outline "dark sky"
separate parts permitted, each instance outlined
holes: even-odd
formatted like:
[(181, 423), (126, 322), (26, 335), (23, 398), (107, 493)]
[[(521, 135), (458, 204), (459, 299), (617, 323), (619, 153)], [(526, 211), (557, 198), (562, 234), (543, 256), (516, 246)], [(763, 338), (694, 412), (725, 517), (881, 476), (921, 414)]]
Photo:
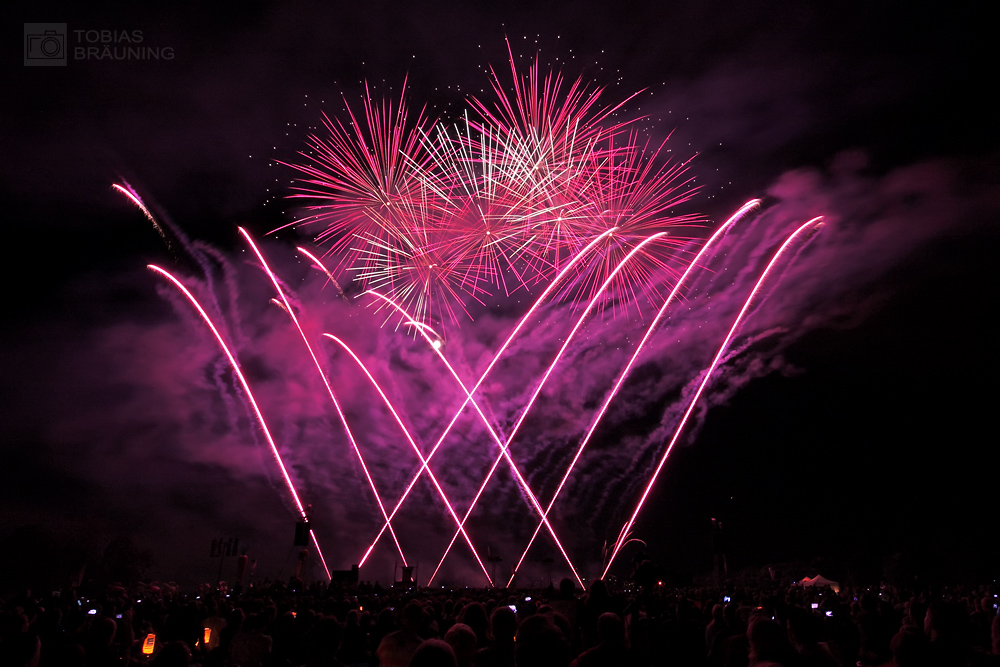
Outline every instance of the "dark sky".
[[(724, 519), (732, 569), (819, 558), (838, 576), (878, 577), (887, 558), (898, 554), (943, 577), (988, 576), (998, 553), (992, 525), (996, 469), (990, 416), (997, 368), (992, 320), (998, 200), (996, 115), (982, 84), (991, 59), (974, 13), (954, 4), (768, 2), (530, 3), (244, 3), (175, 3), (148, 10), (131, 3), (102, 3), (99, 8), (30, 2), (5, 7), (2, 121), (5, 302), (0, 326), (1, 539), (13, 563), (63, 567), (75, 558), (99, 556), (110, 540), (124, 536), (155, 554), (151, 576), (193, 582), (216, 576), (208, 551), (212, 537), (239, 536), (262, 576), (289, 575), (295, 512), (244, 398), (202, 322), (146, 264), (164, 265), (215, 303), (306, 501), (332, 568), (348, 568), (379, 528), (378, 511), (300, 342), (236, 231), (242, 225), (259, 239), (297, 213), (286, 197), (296, 173), (276, 161), (294, 161), (324, 112), (343, 118), (344, 99), (356, 106), (367, 80), (375, 98), (397, 99), (405, 79), (411, 112), (451, 120), (468, 108), (468, 94), (490, 101), (489, 66), (510, 81), (506, 37), (519, 68), (535, 57), (572, 80), (580, 76), (610, 104), (643, 90), (624, 110), (655, 144), (667, 137), (672, 159), (687, 160), (700, 192), (680, 212), (705, 215), (702, 239), (751, 197), (765, 200), (687, 293), (686, 309), (650, 345), (557, 507), (555, 523), (582, 574), (594, 577), (602, 542), (616, 538), (683, 407), (767, 259), (796, 225), (823, 214), (826, 224), (765, 292), (700, 403), (633, 531), (670, 573), (698, 573), (711, 568), (710, 518)], [(423, 444), (448, 416), (456, 391), (424, 344), (396, 331), (360, 302), (347, 307), (298, 256), (293, 246), (311, 239), (308, 229), (268, 239), (263, 251), (302, 304), (310, 333), (335, 332), (371, 361)], [(625, 317), (591, 323), (511, 450), (545, 498), (644, 323)], [(380, 483), (400, 489), (415, 461), (349, 358), (320, 346)], [(566, 309), (552, 308), (485, 392), (497, 424), (508, 427), (565, 331)], [(507, 472), (501, 472), (471, 530), (474, 541), (515, 560), (535, 524)], [(455, 330), (446, 349), (468, 380), (478, 373), (527, 305), (522, 294)], [(421, 484), (401, 514), (400, 537), (426, 579), (452, 532), (430, 485)], [(442, 452), (442, 485), (466, 499), (492, 458), (483, 434), (465, 417), (464, 430)], [(75, 30), (142, 31), (144, 46), (173, 50), (169, 61), (77, 60)], [(67, 67), (23, 67), (18, 52), (24, 22), (68, 23)], [(110, 187), (126, 179), (175, 231), (169, 247), (137, 209)], [(472, 558), (458, 545), (444, 581), (479, 583)], [(390, 580), (396, 552), (383, 539), (363, 577)], [(541, 539), (529, 557), (529, 576), (542, 578), (552, 543)], [(554, 576), (568, 572), (556, 557)]]

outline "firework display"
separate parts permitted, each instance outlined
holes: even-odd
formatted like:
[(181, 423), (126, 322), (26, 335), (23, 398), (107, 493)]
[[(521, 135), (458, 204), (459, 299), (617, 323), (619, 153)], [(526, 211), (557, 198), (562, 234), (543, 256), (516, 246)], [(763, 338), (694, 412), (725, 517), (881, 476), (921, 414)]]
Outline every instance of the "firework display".
[(589, 90), (580, 79), (568, 85), (559, 75), (542, 76), (537, 61), (522, 80), (512, 60), (513, 90), (508, 94), (495, 72), (492, 81), (497, 102), (471, 99), (471, 108), (455, 126), (431, 125), (421, 116), (411, 122), (403, 98), (394, 104), (363, 98), (363, 114), (347, 110), (347, 124), (324, 117), (327, 136), (311, 135), (304, 161), (290, 165), (303, 175), (294, 197), (308, 202), (306, 218), (294, 224), (317, 230), (316, 239), (337, 262), (336, 271), (350, 267), (361, 285), (390, 297), (421, 322), (469, 320), (468, 301), (483, 303), (551, 280), (568, 261), (598, 236), (604, 234), (596, 260), (581, 266), (583, 273), (567, 287), (576, 301), (588, 298), (629, 252), (655, 232), (672, 229), (643, 252), (644, 261), (629, 263), (617, 275), (610, 304), (620, 309), (644, 296), (651, 302), (660, 302), (664, 271), (678, 275), (681, 264), (675, 254), (690, 241), (678, 232), (704, 222), (699, 216), (672, 213), (696, 191), (686, 173), (687, 164), (664, 161), (663, 144), (651, 148), (629, 121), (613, 121), (624, 105), (600, 107), (600, 90)]
[[(693, 391), (682, 397), (682, 415), (641, 480), (642, 492), (620, 500), (627, 518), (597, 572), (589, 561), (584, 568), (550, 516), (599, 426), (641, 356), (685, 296), (696, 274), (706, 271), (720, 241), (761, 203), (750, 200), (702, 242), (695, 237), (706, 220), (677, 210), (697, 192), (687, 173), (688, 163), (667, 161), (664, 144), (645, 141), (634, 120), (624, 120), (626, 102), (604, 106), (598, 89), (542, 71), (536, 61), (523, 76), (511, 59), (512, 85), (498, 72), (492, 72), (493, 101), (475, 98), (457, 123), (437, 123), (407, 110), (405, 97), (383, 103), (368, 93), (359, 112), (348, 107), (342, 120), (324, 116), (325, 135), (313, 134), (301, 160), (291, 165), (301, 176), (293, 197), (306, 205), (307, 216), (293, 223), (315, 234), (316, 249), (298, 249), (351, 308), (371, 307), (382, 314), (383, 336), (409, 336), (421, 355), (432, 358), (456, 399), (430, 433), (423, 431), (341, 331), (314, 332), (304, 324), (304, 305), (274, 271), (246, 229), (238, 230), (274, 289), (274, 302), (285, 312), (323, 386), (350, 454), (363, 476), (383, 527), (360, 543), (352, 560), (362, 567), (387, 532), (403, 566), (409, 546), (399, 532), (398, 516), (420, 479), (426, 477), (454, 532), (425, 583), (432, 583), (460, 537), (487, 583), (510, 585), (543, 530), (577, 583), (609, 572), (694, 409), (766, 284), (774, 284), (776, 271), (821, 225), (818, 218), (800, 224), (770, 255), (762, 270)], [(564, 371), (589, 324), (619, 320), (640, 322), (642, 334), (562, 453), (558, 470), (543, 492), (518, 447), (536, 436), (537, 425), (526, 426), (555, 376)], [(510, 472), (535, 530), (523, 544), (496, 535), (522, 555), (511, 564), (509, 580), (496, 581), (484, 562), (486, 551), (466, 527), (501, 467)], [(347, 375), (357, 378), (387, 412), (414, 462), (401, 492), (389, 492), (371, 463), (365, 430), (344, 407), (338, 384)], [(543, 312), (561, 312), (557, 350), (535, 359), (538, 370), (517, 406), (492, 401), (496, 369), (526, 337), (536, 335)], [(160, 267), (150, 266), (181, 292), (213, 333), (266, 440), (301, 519), (310, 518), (220, 320), (227, 319), (222, 307), (205, 308), (181, 280)], [(508, 304), (523, 297), (525, 305), (479, 372), (456, 363), (450, 347), (458, 332), (499, 301)], [(463, 464), (438, 453), (459, 429), (490, 463), (476, 486), (458, 492), (438, 478), (447, 468)], [(163, 229), (132, 187), (116, 185), (158, 228)], [(310, 537), (328, 576), (316, 533)]]

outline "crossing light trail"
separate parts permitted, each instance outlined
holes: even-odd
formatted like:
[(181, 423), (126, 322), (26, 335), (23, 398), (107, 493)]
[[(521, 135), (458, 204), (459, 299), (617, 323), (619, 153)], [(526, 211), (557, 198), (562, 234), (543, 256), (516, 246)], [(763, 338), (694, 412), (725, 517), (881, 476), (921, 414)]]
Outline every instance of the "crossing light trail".
[[(501, 358), (516, 337), (534, 314), (547, 300), (562, 282), (587, 255), (605, 238), (616, 230), (612, 229), (600, 234), (572, 258), (532, 304), (526, 313), (520, 317), (516, 325), (495, 354), (480, 378), (468, 393), (448, 424), (426, 457), (428, 462), (432, 459), (477, 391), (485, 381), (490, 372)], [(390, 515), (389, 519), (393, 518), (408, 496), (423, 470), (423, 466), (410, 481)], [(411, 324), (417, 329), (423, 331), (429, 328), (414, 320), (401, 309), (397, 309), (403, 312), (407, 323)], [(366, 557), (385, 531), (389, 524), (386, 522), (366, 552)], [(434, 349), (439, 349), (439, 337), (428, 339)], [(388, 298), (382, 300), (389, 302)]]
[[(622, 269), (627, 266), (629, 261), (643, 250), (645, 246), (665, 236), (667, 232), (660, 232), (645, 239), (634, 248), (618, 265), (590, 301), (542, 377), (535, 387), (519, 418), (507, 439), (501, 446), (501, 451), (479, 488), (463, 519), (463, 525), (468, 519), (493, 475), (502, 457), (507, 458), (512, 468), (516, 470), (515, 464), (507, 451), (554, 369), (573, 340), (575, 335), (598, 300), (603, 297), (604, 291)], [(547, 526), (554, 539), (559, 541), (547, 520), (547, 512), (540, 512), (541, 522)], [(566, 554), (567, 562), (582, 588), (584, 584)], [(440, 568), (448, 554), (447, 549), (435, 570), (435, 575)], [(457, 535), (453, 538), (448, 550), (456, 539)], [(431, 582), (435, 578), (432, 573)]]
[[(761, 201), (755, 199), (746, 203), (715, 232), (692, 260), (668, 296), (626, 365), (601, 407), (592, 419), (590, 427), (578, 447), (545, 510), (546, 518), (559, 496), (566, 482), (613, 399), (617, 396), (618, 392), (632, 367), (649, 340), (656, 331), (659, 324), (680, 290), (693, 270), (701, 267), (701, 260), (730, 229), (747, 213), (758, 206)], [(516, 575), (535, 540), (542, 525), (540, 521), (512, 572), (508, 585), (512, 584)]]
[(411, 447), (421, 462), (421, 471), (426, 471), (432, 483), (457, 525), (488, 581), (492, 586), (492, 581), (486, 568), (483, 564), (471, 540), (461, 524), (452, 504), (428, 464), (419, 447), (413, 439), (409, 431), (403, 422), (393, 404), (362, 361), (346, 343), (332, 334), (325, 333), (324, 336), (335, 342), (348, 353), (361, 369), (390, 411)]
[[(284, 311), (288, 314), (300, 336), (319, 375), (342, 424), (349, 440), (380, 510), (387, 523), (389, 519), (384, 507), (382, 500), (367, 465), (328, 378), (305, 333), (275, 274), (270, 269), (263, 255), (247, 231), (240, 226), (238, 230), (255, 254), (278, 294)], [(404, 566), (408, 563), (397, 537), (390, 524), (389, 530)]]
[(723, 357), (734, 335), (750, 308), (757, 294), (780, 259), (799, 237), (817, 228), (821, 223), (822, 217), (816, 217), (803, 224), (787, 238), (769, 262), (744, 303), (695, 392), (689, 401), (686, 409), (647, 484), (632, 514), (621, 530), (615, 546), (600, 578), (606, 577), (611, 566), (621, 549), (633, 525), (667, 460), (678, 440), (697, 402)]
[[(423, 329), (418, 329), (428, 343), (444, 364), (462, 391), (471, 399), (471, 403), (491, 437), (501, 451), (500, 457), (505, 459), (527, 498), (533, 510), (541, 516), (542, 509), (535, 495), (516, 464), (510, 456), (503, 440), (496, 432), (476, 400), (471, 395), (464, 383), (444, 356), (440, 349)], [(584, 585), (573, 564), (569, 556), (551, 525), (545, 520), (545, 524), (557, 547), (570, 567), (579, 584)], [(369, 292), (374, 296), (384, 301), (404, 315), (407, 319), (412, 321), (412, 317), (398, 304), (383, 295), (373, 292)], [(454, 543), (454, 537), (445, 552), (444, 560)], [(432, 582), (437, 570), (427, 582)], [(464, 520), (460, 523), (464, 528)]]

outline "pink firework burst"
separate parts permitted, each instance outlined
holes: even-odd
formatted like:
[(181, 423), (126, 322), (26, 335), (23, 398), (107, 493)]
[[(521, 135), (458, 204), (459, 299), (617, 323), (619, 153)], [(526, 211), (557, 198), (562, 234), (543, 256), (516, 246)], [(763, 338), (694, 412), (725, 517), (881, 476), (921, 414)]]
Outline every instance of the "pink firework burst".
[(442, 209), (435, 194), (424, 188), (417, 196), (412, 197), (398, 208), (410, 225), (393, 227), (392, 233), (379, 237), (369, 232), (356, 234), (357, 245), (350, 250), (357, 255), (356, 277), (365, 287), (389, 295), (395, 300), (408, 305), (409, 309), (421, 322), (458, 321), (460, 312), (467, 314), (464, 295), (477, 296), (480, 291), (475, 280), (470, 280), (464, 267), (465, 255), (462, 247), (456, 244), (454, 230), (456, 212)]
[(633, 132), (628, 132), (615, 147), (614, 138), (607, 139), (609, 147), (601, 152), (602, 163), (591, 170), (586, 192), (592, 215), (590, 222), (596, 232), (607, 234), (603, 242), (603, 250), (596, 260), (580, 267), (576, 280), (568, 285), (563, 294), (573, 302), (581, 303), (591, 299), (626, 255), (656, 232), (667, 231), (656, 244), (645, 246), (635, 260), (613, 276), (606, 301), (615, 311), (634, 307), (640, 315), (642, 305), (659, 303), (684, 268), (686, 256), (684, 251), (694, 239), (681, 233), (687, 228), (704, 226), (705, 219), (695, 214), (675, 214), (674, 209), (697, 194), (690, 178), (685, 178), (687, 163), (674, 164), (661, 158), (666, 141), (653, 150)]
[(594, 203), (589, 196), (589, 189), (608, 158), (606, 146), (631, 122), (608, 122), (625, 103), (603, 107), (599, 106), (601, 90), (588, 88), (580, 77), (568, 85), (561, 75), (551, 72), (543, 76), (537, 58), (524, 77), (518, 72), (511, 52), (512, 93), (508, 93), (496, 71), (492, 70), (492, 87), (497, 99), (493, 105), (475, 98), (470, 102), (481, 118), (476, 125), (484, 139), (477, 147), (482, 162), (499, 165), (504, 182), (503, 189), (522, 211), (520, 215), (529, 249), (530, 267), (538, 279), (547, 280), (565, 262), (565, 258), (587, 244), (591, 238), (604, 231), (596, 224)]
[(403, 97), (395, 104), (376, 102), (366, 95), (363, 116), (348, 109), (346, 123), (323, 117), (329, 138), (310, 137), (309, 161), (294, 167), (304, 175), (295, 197), (310, 200), (309, 215), (299, 224), (323, 226), (316, 236), (337, 259), (339, 269), (349, 267), (363, 287), (387, 294), (421, 321), (461, 321), (469, 313), (468, 304), (549, 281), (576, 252), (605, 232), (601, 257), (581, 268), (562, 294), (575, 302), (591, 298), (619, 261), (652, 234), (668, 230), (672, 232), (645, 248), (628, 269), (617, 273), (607, 301), (617, 313), (620, 303), (640, 304), (639, 293), (656, 303), (662, 295), (655, 286), (677, 276), (676, 252), (690, 241), (676, 232), (701, 220), (695, 216), (673, 212), (695, 192), (684, 176), (687, 164), (669, 164), (662, 146), (651, 149), (630, 127), (634, 120), (616, 119), (628, 100), (607, 106), (600, 101), (602, 89), (588, 87), (581, 78), (569, 83), (558, 72), (543, 73), (537, 59), (523, 76), (510, 58), (513, 87), (508, 93), (495, 70), (491, 79), (496, 101), (470, 100), (471, 110), (455, 126), (429, 125), (421, 114), (410, 124)]
[(422, 150), (421, 139), (426, 123), (422, 112), (411, 124), (403, 95), (395, 105), (389, 102), (377, 103), (371, 96), (366, 85), (362, 114), (355, 113), (345, 99), (346, 123), (323, 114), (323, 124), (329, 134), (325, 137), (311, 135), (308, 141), (310, 150), (302, 153), (305, 162), (290, 165), (302, 174), (297, 192), (291, 197), (309, 199), (308, 215), (297, 224), (322, 226), (316, 240), (330, 244), (328, 253), (341, 257), (348, 266), (358, 260), (357, 239), (362, 236), (368, 242), (391, 240), (402, 230), (410, 230), (413, 223), (411, 213), (415, 200), (419, 200), (420, 181), (416, 176), (428, 158)]
[(523, 199), (510, 192), (506, 173), (507, 165), (491, 160), (495, 152), (484, 153), (481, 147), (490, 145), (492, 139), (471, 123), (466, 115), (463, 121), (452, 128), (438, 127), (434, 139), (427, 142), (433, 161), (434, 173), (427, 176), (426, 182), (438, 184), (437, 190), (448, 203), (448, 217), (440, 243), (458, 257), (462, 283), (474, 298), (496, 294), (509, 294), (525, 285), (524, 270), (520, 265), (528, 229)]

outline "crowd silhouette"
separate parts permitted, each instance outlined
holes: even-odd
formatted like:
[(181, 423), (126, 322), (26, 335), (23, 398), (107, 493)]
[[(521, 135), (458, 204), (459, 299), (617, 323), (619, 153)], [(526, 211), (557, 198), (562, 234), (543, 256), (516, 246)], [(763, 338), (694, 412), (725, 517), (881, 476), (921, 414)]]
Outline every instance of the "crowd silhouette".
[(95, 591), (69, 589), (38, 596), (28, 591), (4, 597), (0, 617), (0, 665), (16, 667), (109, 667), (126, 665), (228, 667), (641, 667), (657, 665), (704, 667), (963, 667), (1000, 666), (1000, 630), (996, 586), (923, 589), (896, 587), (833, 590), (814, 587), (767, 585), (675, 589), (661, 584), (618, 590), (596, 580), (587, 591), (576, 590), (570, 579), (543, 590), (381, 588), (376, 584), (304, 584), (295, 580), (262, 583), (232, 592), (222, 585), (185, 593), (171, 585), (105, 586)]

